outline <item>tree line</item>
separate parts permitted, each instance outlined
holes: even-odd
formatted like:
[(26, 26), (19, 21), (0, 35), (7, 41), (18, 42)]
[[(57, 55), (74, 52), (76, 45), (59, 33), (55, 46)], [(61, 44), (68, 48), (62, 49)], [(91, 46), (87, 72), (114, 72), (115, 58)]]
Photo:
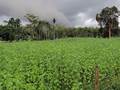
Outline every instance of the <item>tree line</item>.
[[(108, 37), (109, 33), (109, 21), (112, 25), (111, 30), (111, 36), (120, 36), (120, 31), (118, 25), (118, 17), (114, 15), (117, 13), (118, 13), (118, 9), (114, 6), (110, 8), (108, 7), (104, 8), (100, 13), (96, 15), (96, 19), (98, 22), (100, 26), (100, 28), (84, 27), (83, 29), (82, 27), (76, 28), (71, 28), (60, 25), (54, 24), (56, 23), (56, 19), (54, 17), (52, 24), (46, 21), (44, 21), (40, 20), (37, 16), (30, 14), (28, 14), (25, 16), (29, 22), (31, 23), (24, 26), (21, 24), (21, 20), (18, 18), (11, 18), (7, 21), (5, 21), (6, 23), (6, 25), (0, 25), (0, 39), (6, 41), (10, 41), (17, 40), (15, 41), (22, 40), (50, 40), (62, 38), (69, 37)], [(112, 14), (114, 16), (111, 18)]]

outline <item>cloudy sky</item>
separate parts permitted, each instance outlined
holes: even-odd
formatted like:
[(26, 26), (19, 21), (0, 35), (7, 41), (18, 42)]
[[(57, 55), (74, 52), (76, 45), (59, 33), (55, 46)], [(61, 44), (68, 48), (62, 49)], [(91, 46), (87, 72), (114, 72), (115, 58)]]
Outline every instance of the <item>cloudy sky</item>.
[(98, 26), (97, 22), (95, 20), (95, 16), (98, 11), (99, 13), (101, 9), (107, 6), (111, 6), (115, 5), (116, 6), (120, 9), (120, 0), (0, 0), (0, 22), (1, 24), (4, 19), (8, 19), (10, 17), (19, 17), (23, 19), (24, 15), (28, 13), (35, 14), (35, 15), (40, 17), (41, 20), (45, 20), (52, 21), (52, 18), (56, 17), (57, 23), (61, 23), (70, 26), (76, 26), (74, 27), (83, 26), (94, 26), (94, 27)]

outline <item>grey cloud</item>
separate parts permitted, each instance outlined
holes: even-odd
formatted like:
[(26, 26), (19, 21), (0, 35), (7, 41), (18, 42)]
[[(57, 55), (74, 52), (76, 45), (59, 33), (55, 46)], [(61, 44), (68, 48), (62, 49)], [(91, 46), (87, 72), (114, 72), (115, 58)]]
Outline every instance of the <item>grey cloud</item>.
[(55, 3), (51, 0), (0, 0), (0, 16), (4, 15), (8, 16), (17, 17), (24, 17), (25, 14), (29, 13), (36, 14), (34, 15), (41, 17), (39, 18), (45, 20), (49, 20), (49, 21), (53, 18), (55, 17), (56, 18), (58, 23), (62, 23), (65, 24), (70, 25), (70, 23), (66, 16), (63, 14), (65, 13), (63, 13), (58, 10), (57, 9), (53, 3)]
[[(97, 26), (97, 22), (95, 20), (96, 13), (100, 12), (101, 9), (107, 6), (111, 6), (115, 5), (120, 8), (119, 6), (120, 2), (119, 0), (113, 0), (115, 1), (111, 0), (63, 0), (65, 1), (61, 0), (63, 1), (59, 0), (56, 0), (56, 3), (59, 5), (57, 5), (59, 10), (62, 12), (64, 12), (65, 16), (69, 17), (68, 18), (74, 26)], [(85, 15), (83, 16), (79, 16), (78, 18), (79, 13), (80, 15), (81, 13)], [(88, 24), (88, 20), (90, 24), (88, 25), (84, 24), (87, 22)]]
[(54, 17), (56, 18), (58, 23), (62, 23), (70, 26), (97, 26), (97, 24), (95, 20), (95, 16), (97, 12), (101, 12), (99, 11), (106, 6), (110, 6), (115, 5), (119, 7), (120, 9), (120, 4), (119, 0), (86, 0), (0, 0), (0, 16), (4, 15), (8, 16), (12, 16), (16, 17), (17, 16), (22, 17), (27, 13), (32, 13), (38, 16), (42, 19), (46, 20), (50, 20)]

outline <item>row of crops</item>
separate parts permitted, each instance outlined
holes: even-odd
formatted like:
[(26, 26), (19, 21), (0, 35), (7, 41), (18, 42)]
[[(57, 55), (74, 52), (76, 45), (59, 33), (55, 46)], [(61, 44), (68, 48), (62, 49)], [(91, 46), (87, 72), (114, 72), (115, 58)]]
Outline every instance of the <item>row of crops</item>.
[(72, 38), (74, 39), (68, 38), (70, 39), (65, 39), (50, 41), (27, 41), (9, 43), (1, 42), (0, 45), (0, 90), (94, 90), (95, 86), (95, 69), (96, 65), (98, 65), (99, 73), (99, 89), (102, 90), (120, 90), (120, 39), (118, 38), (113, 38), (109, 40), (108, 39), (104, 39), (80, 38)]

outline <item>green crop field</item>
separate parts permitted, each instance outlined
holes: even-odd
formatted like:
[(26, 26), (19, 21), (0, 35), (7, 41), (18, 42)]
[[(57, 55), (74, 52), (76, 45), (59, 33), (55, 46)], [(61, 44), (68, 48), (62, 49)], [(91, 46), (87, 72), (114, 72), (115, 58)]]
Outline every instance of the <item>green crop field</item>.
[(67, 39), (54, 40), (42, 41), (30, 41), (14, 42), (10, 43), (6, 42), (0, 42), (0, 90), (94, 90), (95, 84), (95, 69), (96, 65), (98, 65), (99, 73), (99, 86), (100, 90), (120, 90), (120, 38), (105, 39), (99, 38), (69, 38)]

